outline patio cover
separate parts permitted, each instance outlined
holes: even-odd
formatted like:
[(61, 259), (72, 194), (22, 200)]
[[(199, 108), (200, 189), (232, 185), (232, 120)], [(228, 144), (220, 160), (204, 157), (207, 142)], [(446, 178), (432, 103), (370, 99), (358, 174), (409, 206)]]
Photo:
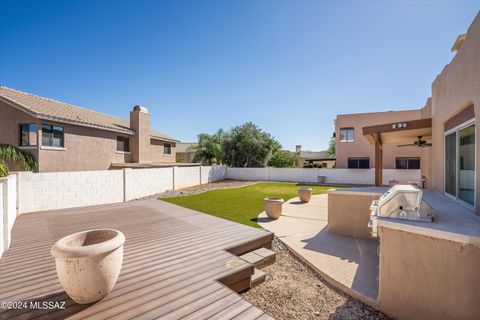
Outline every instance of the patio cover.
[(414, 120), (404, 121), (363, 127), (363, 134), (368, 141), (375, 146), (375, 185), (378, 187), (382, 185), (383, 155), (383, 144), (406, 143), (411, 142), (413, 143), (420, 136), (425, 140), (432, 140), (432, 119), (429, 118)]

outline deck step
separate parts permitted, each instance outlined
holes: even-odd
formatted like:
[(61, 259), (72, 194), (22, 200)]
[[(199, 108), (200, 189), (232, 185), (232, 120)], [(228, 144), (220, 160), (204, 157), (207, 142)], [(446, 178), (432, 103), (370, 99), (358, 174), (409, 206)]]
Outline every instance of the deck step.
[(256, 269), (260, 269), (266, 266), (274, 263), (276, 259), (276, 253), (271, 250), (264, 248), (260, 248), (253, 251), (247, 253), (240, 256), (240, 258), (254, 265)]
[(254, 274), (251, 276), (250, 283), (250, 288), (253, 288), (259, 285), (265, 281), (266, 277), (266, 273), (260, 270), (255, 268), (254, 270)]

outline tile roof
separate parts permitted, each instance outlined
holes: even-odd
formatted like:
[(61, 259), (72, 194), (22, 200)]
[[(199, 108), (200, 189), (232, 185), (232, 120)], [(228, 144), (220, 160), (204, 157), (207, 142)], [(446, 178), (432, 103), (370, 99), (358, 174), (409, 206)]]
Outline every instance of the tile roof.
[[(82, 126), (90, 127), (129, 134), (135, 134), (135, 131), (130, 128), (130, 121), (102, 113), (76, 106), (55, 100), (38, 96), (2, 86), (0, 86), (0, 100), (12, 105), (25, 112), (39, 119), (48, 120)], [(162, 133), (152, 129), (151, 134), (152, 138), (156, 138), (174, 141), (178, 141), (177, 140)]]

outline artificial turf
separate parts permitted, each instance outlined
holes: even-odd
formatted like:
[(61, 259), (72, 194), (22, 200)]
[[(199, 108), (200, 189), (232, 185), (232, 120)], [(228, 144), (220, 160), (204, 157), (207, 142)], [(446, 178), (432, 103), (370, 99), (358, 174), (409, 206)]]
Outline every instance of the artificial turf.
[(161, 200), (229, 220), (255, 227), (259, 227), (256, 221), (259, 213), (264, 212), (263, 201), (264, 198), (269, 197), (283, 198), (285, 201), (297, 196), (297, 188), (302, 187), (308, 187), (312, 188), (312, 194), (317, 194), (326, 193), (328, 189), (339, 188), (331, 186), (319, 186), (305, 185), (293, 183), (258, 183), (256, 184), (237, 188), (227, 189), (213, 190), (198, 194), (178, 197), (165, 198), (161, 198)]

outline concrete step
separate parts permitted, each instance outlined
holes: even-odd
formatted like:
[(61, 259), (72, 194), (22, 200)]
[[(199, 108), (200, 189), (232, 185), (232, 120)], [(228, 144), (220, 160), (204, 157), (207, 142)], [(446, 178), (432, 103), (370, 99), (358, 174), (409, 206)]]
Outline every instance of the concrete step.
[(259, 285), (265, 281), (266, 277), (266, 273), (260, 270), (255, 268), (254, 270), (254, 274), (251, 276), (250, 283), (250, 288), (253, 288)]
[(260, 269), (266, 266), (274, 263), (276, 259), (276, 253), (271, 250), (265, 248), (261, 248), (247, 253), (240, 256), (240, 258), (254, 265), (256, 269)]

